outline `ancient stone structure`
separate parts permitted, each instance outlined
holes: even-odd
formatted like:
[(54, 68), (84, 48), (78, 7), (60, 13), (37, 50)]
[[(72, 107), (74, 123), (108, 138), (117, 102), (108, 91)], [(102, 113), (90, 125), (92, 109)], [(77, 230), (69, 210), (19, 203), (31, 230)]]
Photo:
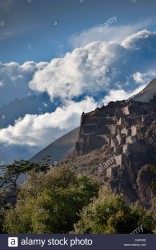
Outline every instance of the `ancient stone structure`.
[[(110, 102), (108, 105), (101, 108), (97, 108), (96, 110), (82, 115), (79, 136), (75, 146), (75, 149), (70, 159), (71, 160), (78, 165), (80, 172), (86, 172), (97, 177), (98, 178), (106, 181), (108, 180), (110, 185), (115, 192), (123, 193), (128, 201), (134, 201), (143, 196), (138, 194), (139, 187), (135, 189), (133, 188), (136, 183), (138, 177), (138, 173), (144, 165), (156, 163), (156, 95), (151, 101), (145, 103), (131, 100), (127, 101)], [(116, 156), (116, 161), (105, 169), (99, 174), (98, 168), (99, 164), (110, 161), (109, 160), (112, 156)]]

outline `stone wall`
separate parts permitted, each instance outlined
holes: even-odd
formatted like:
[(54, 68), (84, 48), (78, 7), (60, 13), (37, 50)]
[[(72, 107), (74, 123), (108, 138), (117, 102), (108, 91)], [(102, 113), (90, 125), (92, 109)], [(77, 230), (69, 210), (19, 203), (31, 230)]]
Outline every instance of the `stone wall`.
[[(147, 116), (147, 110), (149, 113), (149, 105), (137, 103), (139, 102), (130, 101), (128, 102), (123, 101), (121, 102), (111, 102), (105, 107), (99, 108), (94, 111), (87, 114), (82, 115), (80, 131), (79, 138), (83, 138), (83, 141), (78, 141), (76, 145), (76, 151), (78, 155), (83, 155), (95, 150), (100, 147), (106, 157), (109, 158), (110, 152), (112, 149), (117, 158), (117, 162), (116, 165), (119, 165), (121, 168), (123, 155), (127, 152), (128, 146), (138, 140), (139, 127), (151, 124), (152, 120), (150, 113)], [(112, 166), (108, 171), (110, 177)], [(156, 119), (156, 115), (154, 112), (152, 116)], [(152, 104), (151, 110), (154, 109)]]

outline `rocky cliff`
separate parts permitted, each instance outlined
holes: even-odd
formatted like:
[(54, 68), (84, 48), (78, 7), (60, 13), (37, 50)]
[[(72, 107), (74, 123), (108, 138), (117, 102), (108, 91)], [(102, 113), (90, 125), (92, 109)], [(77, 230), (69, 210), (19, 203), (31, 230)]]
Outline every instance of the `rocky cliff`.
[(124, 101), (111, 102), (106, 106), (97, 109), (89, 113), (82, 114), (79, 135), (73, 153), (68, 156), (67, 160), (72, 162), (78, 166), (78, 171), (95, 176), (100, 181), (101, 185), (107, 185), (111, 186), (112, 190), (117, 193), (122, 193), (128, 202), (134, 202), (138, 201), (141, 205), (147, 207), (151, 206), (151, 202), (153, 195), (151, 189), (152, 180), (156, 177), (152, 171), (152, 167), (156, 162), (156, 95), (154, 95), (152, 99), (147, 102), (130, 100)]

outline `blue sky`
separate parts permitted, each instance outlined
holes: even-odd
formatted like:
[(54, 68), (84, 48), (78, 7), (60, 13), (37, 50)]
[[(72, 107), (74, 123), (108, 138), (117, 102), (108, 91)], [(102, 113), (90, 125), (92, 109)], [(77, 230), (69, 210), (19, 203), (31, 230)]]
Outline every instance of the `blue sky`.
[[(72, 46), (69, 39), (74, 35), (103, 23), (115, 14), (118, 20), (117, 25), (134, 25), (137, 23), (155, 16), (155, 5), (154, 0), (137, 0), (133, 4), (132, 0), (120, 0), (116, 1), (112, 0), (83, 0), (83, 3), (78, 0), (32, 0), (28, 2), (30, 0), (1, 0), (0, 5), (0, 20), (5, 22), (4, 27), (0, 26), (0, 61), (4, 63), (12, 61), (23, 63), (26, 61), (33, 61), (37, 62), (42, 61), (49, 61), (53, 58), (61, 55), (68, 51), (72, 51)], [(145, 24), (143, 28), (147, 28), (147, 25), (152, 31), (156, 28), (153, 20), (149, 25)], [(58, 20), (58, 26), (53, 26), (53, 21)], [(27, 49), (29, 45), (31, 45), (31, 49)]]

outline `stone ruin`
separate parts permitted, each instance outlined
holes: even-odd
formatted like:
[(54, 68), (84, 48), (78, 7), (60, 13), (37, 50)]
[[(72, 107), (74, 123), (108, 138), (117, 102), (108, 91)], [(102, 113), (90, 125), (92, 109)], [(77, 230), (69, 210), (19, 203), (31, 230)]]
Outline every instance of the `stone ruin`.
[[(124, 157), (128, 149), (144, 136), (147, 127), (153, 123), (156, 119), (156, 100), (155, 96), (150, 102), (146, 103), (131, 100), (127, 101), (110, 102), (107, 106), (103, 106), (102, 108), (98, 108), (90, 113), (82, 114), (79, 134), (79, 138), (76, 144), (75, 148), (75, 152), (77, 156), (82, 156), (87, 154), (99, 148), (103, 149), (103, 153), (107, 159), (115, 155), (117, 162), (108, 167), (106, 173), (107, 177), (111, 177), (117, 170), (122, 168)], [(144, 130), (141, 133), (141, 128)]]

